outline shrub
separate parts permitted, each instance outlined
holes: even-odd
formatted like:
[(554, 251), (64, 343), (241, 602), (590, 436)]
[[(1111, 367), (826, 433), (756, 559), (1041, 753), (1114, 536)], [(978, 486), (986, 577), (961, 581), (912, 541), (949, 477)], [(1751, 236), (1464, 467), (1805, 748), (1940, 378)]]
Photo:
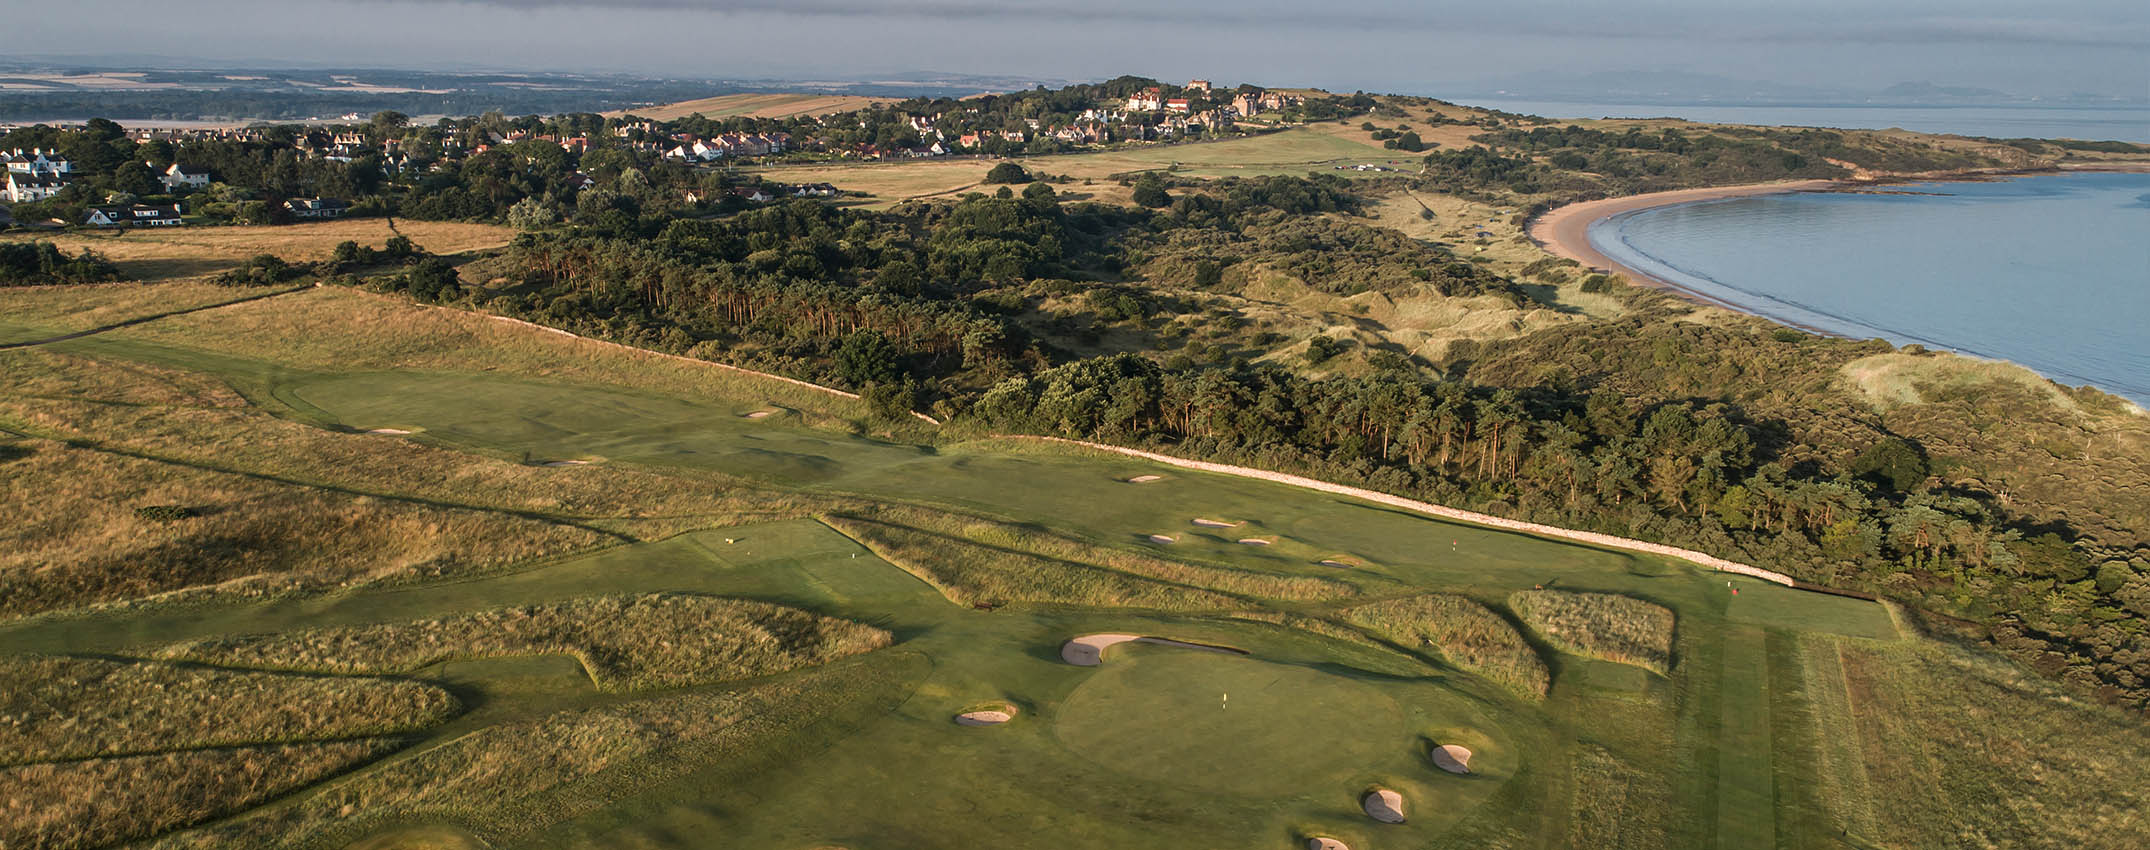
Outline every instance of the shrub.
[(137, 518), (148, 521), (165, 522), (170, 522), (182, 520), (193, 517), (195, 513), (191, 508), (177, 505), (150, 505), (136, 508), (135, 513)]
[(995, 165), (986, 175), (983, 182), (991, 184), (1020, 184), (1032, 182), (1034, 178), (1027, 170), (1017, 163), (1004, 161)]

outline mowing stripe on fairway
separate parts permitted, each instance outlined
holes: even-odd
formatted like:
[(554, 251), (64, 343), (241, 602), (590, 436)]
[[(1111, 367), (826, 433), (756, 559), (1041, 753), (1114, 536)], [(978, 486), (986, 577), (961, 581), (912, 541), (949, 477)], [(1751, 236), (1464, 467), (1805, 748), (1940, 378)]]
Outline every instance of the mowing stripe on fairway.
[(1717, 836), (1720, 850), (1751, 850), (1775, 846), (1775, 790), (1773, 773), (1771, 716), (1766, 636), (1762, 629), (1736, 626), (1725, 629), (1720, 669), (1718, 751)]

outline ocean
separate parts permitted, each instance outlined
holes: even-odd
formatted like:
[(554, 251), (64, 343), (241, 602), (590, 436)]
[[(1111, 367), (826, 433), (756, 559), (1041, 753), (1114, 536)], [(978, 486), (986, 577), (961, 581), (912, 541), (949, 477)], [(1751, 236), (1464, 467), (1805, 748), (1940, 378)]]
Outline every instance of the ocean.
[(1704, 201), (1623, 213), (1591, 225), (1592, 246), (1620, 263), (1763, 316), (1846, 336), (1909, 343), (2019, 363), (2064, 384), (2090, 384), (2150, 407), (2150, 174), (2078, 173), (1988, 181), (1897, 184), (1850, 192), (1801, 192)]
[(1898, 105), (1788, 106), (1613, 104), (1473, 98), (1459, 98), (1457, 103), (1554, 118), (1673, 117), (1702, 122), (1857, 129), (1899, 128), (1912, 131), (2004, 138), (2065, 138), (2104, 141), (2150, 142), (2150, 106), (2085, 107), (2077, 106), (1902, 106)]

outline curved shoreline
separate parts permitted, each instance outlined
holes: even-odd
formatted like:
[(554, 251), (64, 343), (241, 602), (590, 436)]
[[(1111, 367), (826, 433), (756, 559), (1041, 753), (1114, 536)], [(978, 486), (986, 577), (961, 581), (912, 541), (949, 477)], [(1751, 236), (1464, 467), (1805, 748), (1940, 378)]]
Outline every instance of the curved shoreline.
[[(1538, 245), (1553, 255), (1573, 260), (1592, 270), (1621, 275), (1637, 285), (1670, 291), (1699, 303), (1754, 315), (1763, 315), (1731, 302), (1625, 265), (1599, 251), (1589, 240), (1589, 229), (1598, 222), (1627, 213), (1694, 202), (1779, 193), (1823, 191), (1854, 185), (1871, 185), (1869, 181), (1816, 179), (1656, 192), (1562, 205), (1539, 215), (1526, 224), (1526, 234)], [(1773, 321), (1783, 320), (1764, 315)]]

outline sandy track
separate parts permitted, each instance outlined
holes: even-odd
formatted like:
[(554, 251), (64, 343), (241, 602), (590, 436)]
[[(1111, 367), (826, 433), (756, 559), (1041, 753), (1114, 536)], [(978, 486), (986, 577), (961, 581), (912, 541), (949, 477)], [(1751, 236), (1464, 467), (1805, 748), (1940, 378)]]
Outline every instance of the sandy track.
[(1080, 446), (1111, 453), (1145, 459), (1175, 467), (1267, 481), (1354, 498), (1450, 520), (1608, 548), (1620, 549), (1686, 560), (1719, 571), (1741, 574), (1790, 587), (1797, 585), (1790, 576), (1691, 550), (1609, 535), (1521, 521), (1442, 506), (1380, 492), (1271, 471), (1187, 459), (1152, 452), (1064, 438), (1023, 435), (1005, 435), (1013, 439), (1026, 439)]

